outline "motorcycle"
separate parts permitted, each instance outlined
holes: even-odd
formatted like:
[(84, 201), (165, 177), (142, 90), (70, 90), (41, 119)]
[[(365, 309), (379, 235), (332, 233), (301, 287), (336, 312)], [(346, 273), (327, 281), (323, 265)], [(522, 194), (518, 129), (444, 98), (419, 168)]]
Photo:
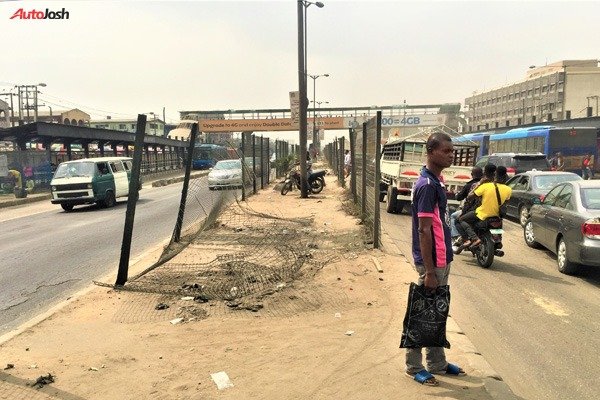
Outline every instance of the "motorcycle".
[[(316, 194), (320, 193), (323, 189), (325, 185), (325, 181), (324, 177), (327, 171), (323, 170), (311, 171), (309, 169), (308, 181), (308, 185), (312, 194)], [(285, 195), (289, 192), (295, 187), (299, 190), (301, 189), (301, 185), (300, 172), (297, 168), (293, 168), (293, 169), (289, 171), (283, 185), (281, 189), (281, 195)]]
[[(480, 244), (469, 249), (479, 265), (484, 268), (489, 268), (492, 264), (495, 256), (500, 257), (504, 256), (503, 246), (502, 242), (503, 226), (502, 218), (498, 217), (492, 217), (475, 224), (474, 228), (477, 235), (481, 240)], [(456, 253), (459, 254), (462, 250)]]

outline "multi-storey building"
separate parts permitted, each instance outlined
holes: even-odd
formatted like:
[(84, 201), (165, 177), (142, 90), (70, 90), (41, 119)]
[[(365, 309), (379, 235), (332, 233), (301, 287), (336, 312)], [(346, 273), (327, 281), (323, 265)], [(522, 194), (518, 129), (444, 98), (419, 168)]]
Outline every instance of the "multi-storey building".
[[(135, 133), (136, 131), (137, 119), (114, 119), (108, 116), (106, 119), (100, 120), (91, 120), (89, 126), (93, 128), (114, 130)], [(146, 123), (145, 135), (165, 136), (165, 123), (159, 119), (149, 119)]]
[(527, 72), (525, 80), (507, 85), (503, 87), (479, 93), (465, 99), (466, 112), (468, 131), (473, 132), (494, 128), (516, 126), (526, 124), (595, 116), (599, 115), (598, 104), (600, 96), (600, 68), (597, 60), (565, 60), (539, 67), (532, 66)]

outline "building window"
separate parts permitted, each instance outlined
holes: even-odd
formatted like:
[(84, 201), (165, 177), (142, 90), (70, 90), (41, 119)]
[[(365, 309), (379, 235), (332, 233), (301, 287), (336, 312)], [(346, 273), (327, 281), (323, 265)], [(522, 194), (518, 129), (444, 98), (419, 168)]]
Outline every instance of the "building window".
[(126, 124), (119, 124), (119, 129), (121, 130), (126, 129)]
[(556, 85), (555, 84), (551, 84), (549, 88), (549, 90), (551, 93), (555, 91), (556, 87)]
[(131, 124), (131, 129), (136, 129), (136, 124)]
[(530, 97), (532, 96), (532, 91), (533, 93), (532, 89), (529, 89), (527, 92), (527, 96)]

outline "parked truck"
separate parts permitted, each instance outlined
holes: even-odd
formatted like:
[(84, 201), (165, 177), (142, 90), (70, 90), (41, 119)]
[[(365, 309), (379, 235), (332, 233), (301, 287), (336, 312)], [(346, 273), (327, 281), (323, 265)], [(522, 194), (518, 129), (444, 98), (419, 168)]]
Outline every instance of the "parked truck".
[[(404, 138), (392, 138), (383, 146), (380, 164), (381, 170), (380, 201), (387, 197), (387, 203), (386, 212), (391, 213), (401, 213), (404, 207), (411, 205), (412, 195), (412, 188), (419, 177), (421, 170), (426, 165), (426, 139), (430, 132), (426, 131)], [(471, 169), (475, 165), (478, 148), (476, 144), (463, 142), (454, 144), (454, 161), (451, 167), (444, 169), (442, 176), (446, 187), (449, 207), (458, 208), (459, 202), (453, 198), (471, 178)]]

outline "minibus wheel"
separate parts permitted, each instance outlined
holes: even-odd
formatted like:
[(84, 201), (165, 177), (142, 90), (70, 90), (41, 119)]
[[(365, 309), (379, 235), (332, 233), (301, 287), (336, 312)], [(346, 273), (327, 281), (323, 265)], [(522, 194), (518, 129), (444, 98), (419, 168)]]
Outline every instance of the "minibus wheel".
[(116, 205), (116, 200), (113, 192), (111, 191), (110, 191), (106, 193), (106, 196), (104, 200), (104, 205), (106, 208), (110, 208)]

